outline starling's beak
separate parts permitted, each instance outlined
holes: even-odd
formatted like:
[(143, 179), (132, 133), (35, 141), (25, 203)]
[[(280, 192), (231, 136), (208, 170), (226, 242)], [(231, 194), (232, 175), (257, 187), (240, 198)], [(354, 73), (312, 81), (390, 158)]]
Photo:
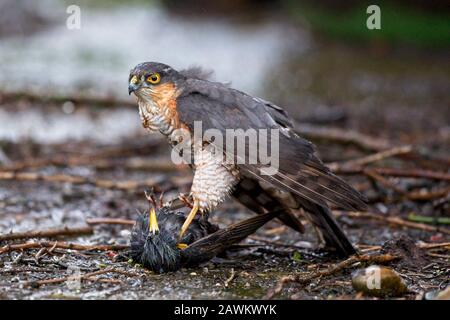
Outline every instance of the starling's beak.
[(157, 221), (156, 213), (153, 207), (150, 211), (149, 226), (149, 231), (154, 234), (158, 233), (159, 231), (159, 229)]
[(138, 78), (134, 75), (130, 80), (128, 88), (129, 95), (131, 95), (131, 93), (137, 91), (135, 90), (139, 89), (139, 85), (138, 82), (139, 82)]

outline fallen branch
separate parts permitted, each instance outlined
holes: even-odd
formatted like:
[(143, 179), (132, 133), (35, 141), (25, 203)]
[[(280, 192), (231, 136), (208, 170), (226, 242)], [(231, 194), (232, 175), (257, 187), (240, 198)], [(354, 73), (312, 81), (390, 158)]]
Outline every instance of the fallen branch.
[(181, 164), (176, 166), (170, 159), (166, 158), (130, 158), (123, 161), (116, 161), (114, 162), (107, 159), (102, 160), (95, 163), (89, 163), (89, 166), (95, 167), (96, 169), (103, 170), (114, 169), (118, 167), (129, 170), (146, 170), (154, 172), (173, 172), (179, 170), (187, 170), (189, 167), (186, 165)]
[(404, 220), (398, 217), (389, 216), (385, 216), (368, 212), (352, 212), (336, 211), (332, 212), (338, 216), (341, 215), (346, 215), (353, 218), (366, 218), (380, 221), (398, 226), (416, 229), (429, 232), (439, 232), (447, 234), (450, 234), (450, 229), (442, 227), (427, 225), (422, 223), (418, 223)]
[(16, 233), (12, 233), (0, 235), (0, 241), (36, 238), (49, 238), (59, 236), (67, 236), (84, 235), (88, 235), (93, 233), (93, 229), (90, 227), (71, 228), (65, 227), (64, 228), (52, 229), (37, 231), (32, 231)]
[(450, 218), (446, 217), (433, 217), (417, 215), (412, 213), (408, 215), (408, 219), (409, 221), (422, 223), (429, 224), (445, 224), (450, 225)]
[(418, 246), (423, 249), (434, 249), (439, 248), (450, 249), (450, 242), (446, 242), (442, 243), (419, 243)]
[(135, 223), (135, 221), (126, 219), (114, 218), (96, 218), (92, 219), (86, 219), (86, 223), (90, 225), (106, 224), (110, 224), (129, 225), (134, 225)]
[(288, 276), (282, 277), (278, 282), (275, 288), (269, 290), (264, 298), (267, 299), (272, 299), (276, 295), (280, 293), (286, 284), (294, 282), (300, 284), (306, 284), (317, 278), (327, 277), (335, 274), (345, 269), (351, 268), (354, 264), (358, 262), (363, 263), (376, 264), (380, 264), (387, 263), (400, 258), (400, 257), (387, 254), (382, 254), (380, 255), (355, 255), (337, 264), (332, 265), (325, 270), (308, 273), (304, 273)]
[(363, 171), (368, 177), (374, 181), (379, 183), (386, 188), (393, 190), (401, 196), (400, 199), (408, 199), (414, 201), (426, 201), (431, 200), (445, 196), (450, 192), (450, 187), (443, 188), (436, 190), (428, 191), (419, 190), (421, 191), (414, 191), (408, 192), (399, 187), (388, 179), (378, 174), (370, 169), (367, 169)]
[(18, 172), (8, 171), (0, 171), (0, 180), (8, 180), (31, 181), (41, 181), (59, 183), (84, 184), (89, 184), (98, 187), (108, 189), (131, 190), (135, 190), (141, 188), (148, 188), (157, 184), (156, 179), (147, 179), (142, 181), (128, 180), (123, 181), (99, 179), (79, 176), (61, 174), (47, 175), (39, 173)]
[(0, 171), (15, 171), (32, 168), (38, 168), (48, 166), (71, 166), (94, 165), (98, 162), (101, 166), (101, 161), (106, 159), (110, 164), (112, 158), (122, 156), (135, 156), (138, 154), (142, 155), (151, 153), (155, 147), (157, 147), (164, 140), (157, 138), (111, 147), (105, 147), (92, 154), (67, 155), (63, 154), (55, 154), (50, 157), (34, 158), (12, 163), (6, 166), (0, 167)]
[(391, 189), (398, 193), (405, 196), (406, 192), (402, 189), (400, 188), (392, 182), (374, 171), (369, 169), (365, 169), (367, 170), (363, 170), (363, 173), (369, 177), (372, 181), (377, 182), (386, 188)]
[(391, 144), (386, 140), (369, 136), (353, 130), (346, 130), (338, 128), (332, 128), (328, 127), (303, 124), (299, 124), (295, 129), (297, 133), (307, 138), (314, 140), (326, 140), (344, 144), (352, 144), (364, 150), (373, 151), (379, 151), (391, 148)]
[(312, 246), (312, 244), (306, 245), (306, 242), (304, 246), (294, 245), (284, 243), (279, 241), (275, 241), (263, 238), (255, 235), (250, 235), (252, 236), (247, 237), (252, 240), (264, 243), (271, 246), (278, 247), (283, 247), (297, 249), (310, 249)]
[(65, 277), (48, 279), (35, 281), (30, 281), (25, 283), (24, 286), (35, 286), (37, 287), (43, 285), (53, 284), (57, 284), (69, 281), (80, 280), (92, 280), (94, 276), (105, 274), (110, 272), (114, 272), (114, 268), (107, 268), (105, 269), (88, 273), (84, 274), (85, 275), (75, 276), (73, 275)]
[(132, 107), (136, 109), (137, 103), (131, 100), (120, 100), (116, 98), (110, 97), (98, 97), (75, 95), (52, 95), (28, 91), (26, 91), (0, 92), (0, 100), (2, 103), (16, 101), (20, 100), (24, 100), (32, 102), (59, 103), (63, 103), (69, 101), (75, 104), (92, 105), (102, 107), (110, 108), (114, 106), (119, 106)]
[[(408, 169), (386, 168), (370, 168), (371, 171), (384, 176), (400, 177), (413, 178), (424, 178), (437, 180), (450, 181), (450, 173), (444, 172), (435, 171), (418, 169)], [(337, 174), (348, 175), (354, 175), (363, 174), (366, 169), (362, 167), (348, 168), (339, 167), (333, 172)]]
[(399, 146), (401, 147), (396, 147), (382, 151), (363, 157), (356, 159), (349, 160), (342, 162), (334, 162), (327, 165), (333, 171), (337, 171), (341, 168), (346, 168), (361, 167), (371, 163), (377, 162), (387, 158), (409, 153), (412, 151), (412, 146)]
[[(418, 247), (425, 250), (435, 249), (437, 248), (450, 249), (450, 242), (438, 243), (427, 243), (419, 242), (415, 244)], [(355, 245), (363, 252), (366, 252), (380, 250), (382, 249), (382, 246), (376, 245), (370, 245), (359, 244)]]
[(44, 248), (55, 248), (71, 250), (86, 251), (109, 251), (124, 250), (130, 247), (127, 245), (118, 245), (120, 244), (112, 245), (86, 245), (64, 242), (53, 241), (55, 242), (40, 241), (42, 242), (30, 242), (18, 244), (10, 244), (0, 247), (0, 254), (14, 251), (18, 251), (27, 249)]
[(443, 197), (447, 196), (450, 192), (450, 187), (444, 187), (446, 188), (442, 188), (435, 190), (428, 191), (428, 190), (424, 191), (422, 190), (409, 192), (405, 194), (405, 197), (411, 200), (426, 201), (432, 200)]

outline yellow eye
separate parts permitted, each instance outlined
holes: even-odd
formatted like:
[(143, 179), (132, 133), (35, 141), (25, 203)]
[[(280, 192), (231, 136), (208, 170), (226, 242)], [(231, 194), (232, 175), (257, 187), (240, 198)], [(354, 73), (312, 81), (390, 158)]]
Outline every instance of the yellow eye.
[(152, 74), (147, 77), (147, 82), (151, 83), (152, 84), (156, 84), (160, 82), (160, 75), (158, 73), (154, 73)]

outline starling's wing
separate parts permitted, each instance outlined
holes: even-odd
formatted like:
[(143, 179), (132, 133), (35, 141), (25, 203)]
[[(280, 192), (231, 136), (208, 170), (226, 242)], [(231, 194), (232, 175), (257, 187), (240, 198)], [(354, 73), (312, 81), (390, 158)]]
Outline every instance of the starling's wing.
[[(177, 100), (177, 109), (180, 120), (194, 131), (194, 121), (201, 121), (203, 133), (209, 129), (219, 130), (225, 138), (226, 129), (241, 129), (245, 131), (249, 129), (279, 129), (278, 172), (272, 175), (265, 175), (260, 171), (268, 167), (259, 160), (242, 164), (237, 163), (242, 172), (249, 178), (258, 179), (268, 182), (284, 190), (326, 208), (328, 201), (344, 209), (356, 210), (365, 208), (364, 197), (341, 179), (331, 173), (329, 169), (314, 155), (314, 149), (311, 143), (295, 134), (291, 129), (292, 124), (288, 116), (281, 108), (261, 99), (254, 98), (242, 92), (230, 88), (222, 84), (194, 79), (189, 79), (186, 84), (186, 88)], [(233, 150), (226, 149), (225, 152), (234, 156), (236, 161), (238, 156), (236, 146)], [(258, 144), (262, 141), (258, 139), (257, 149), (266, 148), (271, 154), (271, 146)], [(246, 152), (255, 147), (249, 144), (249, 139), (246, 139)], [(270, 130), (268, 133), (267, 142), (272, 138)], [(246, 159), (251, 155), (245, 154)]]
[(275, 211), (258, 215), (238, 223), (232, 225), (227, 228), (219, 230), (209, 235), (194, 242), (182, 251), (182, 256), (186, 265), (194, 265), (209, 260), (232, 245), (239, 242), (255, 232), (266, 223), (276, 217), (280, 212)]

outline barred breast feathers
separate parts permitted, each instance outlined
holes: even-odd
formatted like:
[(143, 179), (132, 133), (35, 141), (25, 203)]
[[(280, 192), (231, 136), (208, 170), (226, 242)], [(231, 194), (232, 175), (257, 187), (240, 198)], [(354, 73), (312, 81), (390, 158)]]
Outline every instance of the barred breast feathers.
[(142, 97), (138, 97), (139, 113), (143, 127), (153, 132), (158, 131), (162, 133), (163, 135), (168, 136), (172, 134), (174, 130), (180, 128), (180, 122), (176, 107), (176, 99), (179, 94), (172, 83), (168, 83), (159, 85), (157, 90), (142, 91)]
[(239, 172), (236, 168), (224, 165), (222, 157), (216, 155), (206, 149), (203, 149), (195, 153), (194, 158), (194, 165), (195, 171), (191, 191), (193, 198), (199, 200), (200, 210), (204, 212), (207, 211), (211, 211), (226, 199), (231, 194), (239, 180)]

